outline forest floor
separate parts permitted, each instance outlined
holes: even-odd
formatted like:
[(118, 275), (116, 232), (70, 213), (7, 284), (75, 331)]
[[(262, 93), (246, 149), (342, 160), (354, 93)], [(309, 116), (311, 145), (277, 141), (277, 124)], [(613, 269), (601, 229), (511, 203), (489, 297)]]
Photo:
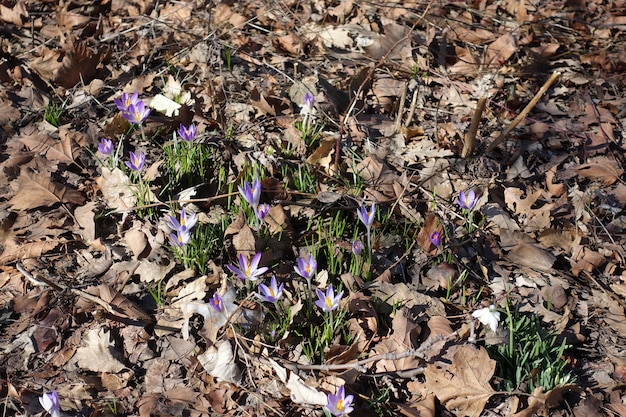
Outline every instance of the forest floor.
[[(626, 416), (626, 175), (626, 97), (626, 2), (619, 0), (338, 1), (334, 0), (149, 1), (1, 0), (0, 5), (0, 375), (1, 415), (46, 415), (39, 398), (55, 390), (62, 416), (318, 416), (337, 411), (329, 401), (342, 386), (358, 416)], [(147, 119), (131, 124), (115, 101), (123, 93), (134, 94), (151, 109)], [(257, 279), (237, 279), (234, 269), (258, 252), (263, 269)], [(342, 291), (335, 310), (316, 306), (317, 291)], [(277, 302), (268, 302), (264, 288), (273, 276), (283, 286)], [(294, 269), (312, 254), (317, 263), (309, 282)], [(260, 200), (251, 202), (237, 187), (260, 181)], [(189, 230), (172, 230), (183, 208), (193, 221)], [(179, 126), (197, 126), (198, 134), (188, 143), (178, 135)], [(371, 224), (356, 213), (375, 204)], [(147, 159), (137, 167), (128, 163), (130, 151)], [(270, 210), (263, 219), (256, 216), (259, 208)]]

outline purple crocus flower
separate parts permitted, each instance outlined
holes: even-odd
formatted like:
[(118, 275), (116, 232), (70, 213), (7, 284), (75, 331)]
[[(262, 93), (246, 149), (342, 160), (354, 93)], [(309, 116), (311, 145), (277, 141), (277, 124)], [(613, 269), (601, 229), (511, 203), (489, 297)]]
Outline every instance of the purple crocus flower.
[(339, 307), (339, 302), (343, 295), (343, 291), (340, 291), (336, 296), (332, 285), (329, 285), (324, 294), (320, 289), (316, 289), (316, 293), (318, 297), (318, 299), (315, 304), (321, 309), (325, 312), (329, 312), (335, 310)]
[(139, 100), (138, 102), (129, 106), (126, 111), (122, 112), (123, 117), (127, 119), (131, 124), (142, 124), (147, 118), (151, 111), (148, 107), (146, 107), (143, 101)]
[(258, 267), (261, 257), (261, 253), (257, 253), (250, 261), (241, 253), (238, 258), (239, 262), (239, 268), (233, 265), (229, 264), (227, 266), (228, 269), (236, 275), (238, 279), (244, 280), (248, 280), (253, 281), (257, 280), (259, 276), (266, 272), (269, 269), (266, 267)]
[(139, 99), (138, 98), (138, 92), (135, 92), (131, 97), (128, 93), (124, 93), (118, 98), (114, 99), (114, 102), (119, 110), (122, 112), (128, 111), (129, 107), (138, 103)]
[(185, 246), (190, 240), (190, 234), (188, 230), (177, 230), (176, 233), (171, 233), (169, 236), (170, 243), (172, 246), (181, 247)]
[(197, 221), (196, 214), (194, 213), (187, 214), (183, 208), (180, 214), (180, 221), (177, 220), (176, 217), (169, 215), (167, 224), (171, 227), (170, 228), (176, 231), (187, 231), (191, 230)]
[(102, 138), (98, 146), (98, 152), (99, 152), (105, 155), (110, 155), (113, 151), (113, 141), (106, 138)]
[(363, 249), (363, 245), (361, 241), (359, 240), (355, 240), (352, 244), (352, 251), (354, 255), (359, 256)]
[(283, 293), (284, 283), (282, 283), (278, 286), (275, 276), (272, 276), (271, 281), (269, 287), (261, 283), (259, 286), (260, 294), (257, 294), (258, 297), (265, 301), (269, 302), (274, 303), (280, 299)]
[(373, 223), (376, 211), (376, 203), (371, 204), (369, 211), (364, 204), (357, 210), (357, 214), (362, 223), (365, 225), (368, 231), (371, 227)]
[(182, 140), (188, 142), (192, 142), (194, 139), (197, 133), (197, 126), (193, 124), (191, 124), (188, 128), (186, 127), (181, 123), (179, 128), (178, 130), (178, 134)]
[(307, 92), (304, 97), (304, 106), (306, 106), (310, 111), (313, 107), (315, 102), (314, 96), (311, 93)]
[(258, 207), (254, 209), (255, 214), (259, 220), (263, 220), (267, 215), (268, 214), (270, 209), (270, 205), (265, 203), (263, 203), (258, 206)]
[(478, 199), (476, 197), (474, 190), (470, 189), (466, 194), (462, 189), (459, 193), (457, 200), (458, 205), (463, 209), (470, 210), (476, 205)]
[(243, 184), (244, 187), (238, 186), (239, 191), (243, 198), (254, 208), (258, 207), (260, 199), (261, 193), (261, 181), (257, 176), (253, 181), (251, 186), (246, 180)]
[(312, 254), (310, 254), (307, 259), (302, 257), (298, 258), (297, 265), (294, 266), (294, 270), (301, 276), (307, 280), (310, 280), (315, 273), (317, 267), (317, 263)]
[(58, 395), (56, 391), (52, 391), (51, 393), (44, 393), (40, 398), (39, 396), (39, 401), (42, 407), (53, 417), (61, 417)]
[(222, 298), (216, 291), (213, 296), (209, 301), (209, 304), (218, 312), (222, 312), (224, 307)]
[(353, 395), (346, 396), (344, 386), (340, 386), (336, 395), (329, 394), (327, 398), (327, 405), (323, 408), (334, 416), (339, 417), (347, 415), (353, 411), (352, 403), (354, 399)]
[(434, 231), (430, 236), (430, 240), (432, 244), (436, 247), (438, 247), (441, 245), (441, 241), (442, 239), (441, 235), (438, 231)]
[(145, 155), (141, 152), (135, 153), (131, 151), (130, 153), (129, 151), (129, 161), (125, 161), (125, 165), (130, 169), (134, 171), (140, 171), (143, 167), (145, 164), (146, 159)]

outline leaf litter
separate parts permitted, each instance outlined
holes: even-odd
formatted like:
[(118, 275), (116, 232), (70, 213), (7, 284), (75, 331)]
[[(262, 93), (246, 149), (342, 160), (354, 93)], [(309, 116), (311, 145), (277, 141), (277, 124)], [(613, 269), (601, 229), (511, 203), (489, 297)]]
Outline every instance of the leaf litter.
[[(56, 389), (66, 415), (321, 415), (329, 394), (343, 386), (356, 397), (355, 411), (379, 415), (492, 415), (509, 416), (624, 415), (624, 388), (626, 198), (623, 125), (623, 4), (596, 0), (536, 5), (523, 1), (357, 3), (352, 1), (211, 3), (190, 1), (3, 2), (0, 7), (4, 59), (0, 62), (1, 178), (0, 216), (1, 388), (4, 414), (43, 415), (36, 396)], [(577, 380), (550, 389), (498, 391), (500, 367), (483, 346), (507, 339), (477, 326), (470, 313), (495, 302), (537, 317), (569, 346), (562, 358)], [(293, 275), (293, 265), (312, 245), (325, 256), (313, 284), (321, 288), (340, 282), (346, 292), (344, 323), (326, 347), (321, 363), (312, 363), (298, 334), (303, 321), (315, 319), (299, 297), (307, 284)], [(257, 252), (285, 286), (285, 304), (291, 308), (285, 332), (270, 344), (263, 330), (270, 317), (257, 298), (239, 299), (225, 265)], [(170, 231), (159, 219), (177, 203), (194, 209), (204, 230), (218, 230), (215, 247), (200, 268), (184, 268), (167, 246)], [(200, 130), (199, 142), (212, 150), (216, 163), (191, 182), (168, 183), (167, 172), (183, 172), (181, 164), (169, 169), (164, 154), (176, 129), (194, 122)], [(359, 232), (355, 210), (363, 202), (375, 202), (386, 211), (372, 226), (375, 236), (371, 261), (357, 271), (346, 269), (353, 236), (329, 234), (325, 229), (350, 211), (348, 230)], [(263, 172), (263, 202), (272, 205), (266, 218), (267, 234), (262, 236), (243, 214), (227, 217), (225, 210), (252, 169)], [(101, 137), (115, 139), (117, 159), (137, 150), (146, 153), (150, 168), (141, 178), (151, 187), (144, 197), (129, 172), (106, 164), (96, 150)], [(140, 134), (116, 113), (113, 101), (121, 92), (140, 93), (153, 110)], [(307, 92), (313, 95), (320, 138), (307, 138), (295, 127)], [(469, 218), (454, 205), (459, 191), (476, 191), (476, 209)], [(207, 304), (216, 293), (223, 299), (223, 313)], [(59, 120), (45, 120), (44, 113), (60, 108)], [(556, 71), (561, 74), (544, 93), (538, 93)], [(479, 122), (473, 138), (469, 133), (472, 119)], [(185, 192), (193, 197), (170, 203)]]

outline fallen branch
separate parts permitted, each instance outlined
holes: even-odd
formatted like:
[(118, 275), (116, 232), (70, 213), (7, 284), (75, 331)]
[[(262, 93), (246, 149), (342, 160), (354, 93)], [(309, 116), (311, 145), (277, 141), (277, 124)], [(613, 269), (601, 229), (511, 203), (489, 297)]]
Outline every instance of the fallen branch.
[(544, 84), (536, 94), (533, 98), (516, 118), (509, 125), (486, 149), (485, 153), (489, 153), (493, 151), (518, 124), (523, 120), (534, 107), (540, 99), (561, 74), (560, 72), (554, 72), (550, 77)]

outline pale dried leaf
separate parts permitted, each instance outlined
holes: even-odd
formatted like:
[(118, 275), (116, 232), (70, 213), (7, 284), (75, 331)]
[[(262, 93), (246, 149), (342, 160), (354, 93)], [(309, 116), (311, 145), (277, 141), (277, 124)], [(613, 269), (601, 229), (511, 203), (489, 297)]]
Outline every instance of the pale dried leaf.
[(111, 170), (103, 167), (102, 172), (102, 176), (97, 178), (96, 181), (102, 191), (103, 197), (109, 207), (120, 210), (128, 210), (134, 206), (137, 200), (136, 193), (136, 186), (132, 184), (129, 178), (123, 171), (118, 168)]
[(18, 1), (12, 8), (7, 7), (3, 4), (0, 4), (0, 20), (9, 23), (14, 24), (18, 29), (29, 19), (29, 14), (26, 6), (26, 2), (22, 1)]
[(96, 202), (92, 201), (87, 203), (83, 206), (76, 208), (74, 212), (74, 216), (80, 227), (81, 228), (77, 231), (86, 242), (91, 242), (95, 240), (96, 229), (94, 219), (95, 215), (94, 210), (96, 207)]
[(99, 327), (88, 330), (84, 336), (82, 346), (78, 347), (74, 356), (71, 362), (75, 364), (82, 369), (95, 372), (101, 372), (116, 373), (125, 369), (125, 365), (118, 359), (119, 354), (110, 338), (110, 332), (103, 328)]

